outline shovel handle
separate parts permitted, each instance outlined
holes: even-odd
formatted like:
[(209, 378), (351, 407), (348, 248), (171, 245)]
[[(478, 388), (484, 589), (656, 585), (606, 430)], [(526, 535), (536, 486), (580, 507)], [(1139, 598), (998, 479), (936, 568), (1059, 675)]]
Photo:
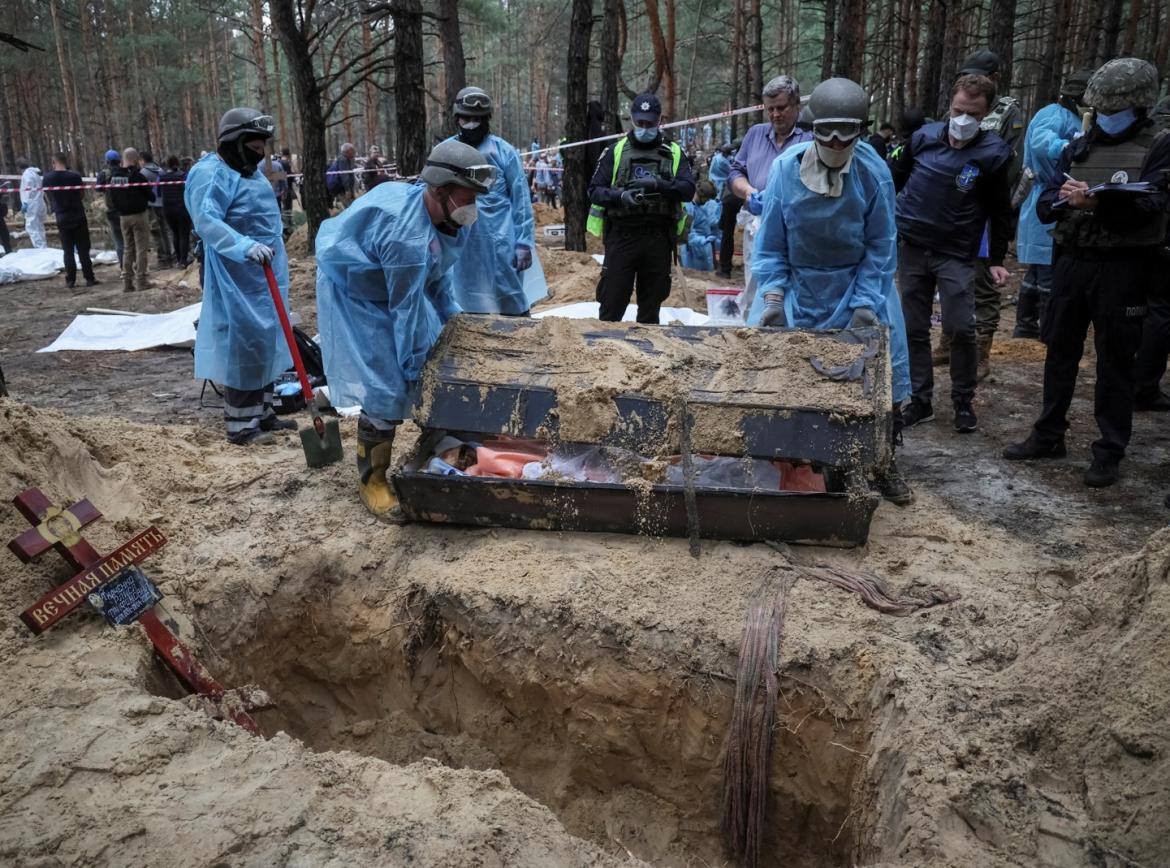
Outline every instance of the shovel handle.
[(302, 388), (305, 399), (309, 406), (314, 408), (314, 428), (318, 427), (317, 415), (315, 411), (314, 397), (292, 328), (291, 324), (284, 306), (273, 270), (270, 263), (265, 262), (263, 266), (269, 290), (273, 300)]

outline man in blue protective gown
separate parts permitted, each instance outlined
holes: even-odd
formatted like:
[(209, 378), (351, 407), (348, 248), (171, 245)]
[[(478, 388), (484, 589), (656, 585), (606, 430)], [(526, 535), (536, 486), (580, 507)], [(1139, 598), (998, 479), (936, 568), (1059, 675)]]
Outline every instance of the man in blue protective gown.
[(465, 312), (526, 316), (533, 304), (547, 297), (547, 284), (535, 251), (534, 232), (535, 222), (527, 179), (522, 162), (515, 148), (489, 131), (492, 107), (489, 95), (478, 87), (465, 87), (456, 95), (453, 110), (459, 131), (455, 139), (478, 150), (485, 162), (497, 168), (493, 189), (477, 199), (478, 219), (468, 230), (466, 247), (453, 268), (451, 278), (455, 299)]
[(323, 222), (317, 237), (317, 309), (324, 365), (333, 406), (362, 408), (358, 426), (357, 461), (360, 499), (375, 516), (387, 516), (398, 504), (386, 477), (396, 426), (407, 417), (416, 398), (423, 365), (445, 322), (461, 310), (454, 297), (450, 268), (466, 251), (468, 229), (477, 219), (476, 197), (491, 190), (497, 171), (476, 149), (452, 139), (439, 143), (429, 154), (418, 184), (383, 183), (360, 198), (338, 216)]
[(1064, 147), (1081, 131), (1082, 124), (1079, 100), (1083, 97), (1092, 69), (1071, 73), (1064, 81), (1058, 100), (1041, 109), (1029, 123), (1024, 137), (1023, 154), (1024, 171), (1032, 178), (1031, 187), (1020, 209), (1017, 240), (1017, 261), (1028, 268), (1020, 286), (1017, 308), (1017, 321), (1012, 337), (1039, 339), (1040, 322), (1044, 318), (1051, 292), (1052, 278), (1053, 242), (1049, 227), (1041, 223), (1036, 212), (1036, 204), (1042, 191), (1056, 181), (1056, 167)]
[(714, 257), (720, 241), (719, 223), (721, 211), (714, 184), (707, 179), (698, 183), (693, 201), (685, 204), (684, 209), (691, 219), (691, 224), (686, 240), (679, 248), (680, 263), (683, 267), (705, 271), (712, 271), (714, 267)]
[[(895, 194), (892, 178), (884, 160), (860, 137), (867, 122), (869, 99), (862, 87), (847, 79), (833, 78), (819, 84), (810, 96), (814, 141), (793, 146), (774, 160), (763, 196), (763, 212), (751, 264), (759, 289), (748, 316), (749, 325), (822, 329), (858, 328), (883, 323), (889, 326), (894, 407), (893, 439), (896, 446), (901, 432), (900, 404), (911, 395), (905, 327), (894, 279), (896, 260)], [(879, 473), (874, 483), (887, 500), (903, 506), (913, 500), (913, 494), (892, 460), (887, 469)]]
[(265, 145), (274, 133), (273, 119), (253, 108), (231, 108), (220, 120), (217, 152), (205, 155), (189, 170), (183, 200), (204, 245), (203, 303), (198, 324), (195, 351), (195, 376), (224, 385), (224, 418), (228, 441), (238, 445), (273, 443), (271, 431), (297, 428), (294, 422), (278, 420), (271, 405), (274, 378), (292, 365), (291, 358), (267, 284), (263, 266), (270, 263), (287, 306), (288, 286), (288, 262), (283, 242), (280, 208), (269, 182), (257, 169), (265, 154)]

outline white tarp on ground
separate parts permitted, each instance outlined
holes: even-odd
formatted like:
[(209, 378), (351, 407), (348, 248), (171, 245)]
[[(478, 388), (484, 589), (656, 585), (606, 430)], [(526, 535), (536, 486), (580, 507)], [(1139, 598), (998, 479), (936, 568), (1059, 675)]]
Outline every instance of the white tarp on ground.
[[(538, 312), (531, 315), (535, 318), (542, 318), (547, 316), (581, 319), (599, 319), (599, 304), (595, 302), (580, 302)], [(665, 325), (676, 322), (686, 325), (707, 325), (709, 316), (687, 308), (662, 307), (660, 311), (660, 323)], [(637, 305), (629, 305), (623, 318), (623, 322), (636, 322)]]
[[(33, 248), (19, 249), (0, 257), (0, 284), (11, 283), (28, 280), (38, 280), (52, 277), (64, 269), (63, 249), (47, 247), (38, 249)], [(117, 254), (112, 251), (90, 251), (93, 263), (117, 263)]]
[(194, 324), (200, 315), (201, 303), (196, 303), (169, 313), (133, 315), (78, 315), (54, 342), (37, 352), (53, 352), (65, 350), (96, 351), (133, 351), (165, 346), (190, 347), (194, 345), (196, 331)]

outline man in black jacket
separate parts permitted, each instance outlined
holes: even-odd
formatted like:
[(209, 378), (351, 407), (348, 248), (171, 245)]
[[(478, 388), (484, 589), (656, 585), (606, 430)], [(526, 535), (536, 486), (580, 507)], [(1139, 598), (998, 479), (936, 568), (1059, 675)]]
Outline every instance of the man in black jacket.
[(987, 77), (970, 75), (959, 78), (952, 91), (949, 120), (921, 126), (891, 164), (896, 188), (900, 191), (896, 205), (899, 252), (898, 278), (908, 339), (912, 399), (903, 412), (906, 428), (932, 419), (933, 374), (930, 338), (932, 305), (936, 289), (941, 301), (943, 334), (951, 338), (950, 364), (955, 431), (963, 434), (976, 430), (976, 417), (972, 407), (976, 383), (976, 348), (974, 283), (976, 263), (985, 225), (990, 224), (989, 272), (996, 285), (1004, 285), (1008, 276), (1003, 260), (1012, 231), (1009, 177), (1012, 150), (998, 135), (979, 126), (995, 102), (995, 86)]
[(587, 228), (592, 234), (604, 237), (605, 259), (597, 292), (601, 321), (621, 321), (637, 284), (637, 322), (658, 324), (661, 303), (669, 296), (671, 285), (671, 264), (683, 218), (682, 203), (693, 199), (695, 188), (689, 162), (676, 142), (665, 142), (658, 127), (662, 107), (656, 95), (645, 93), (637, 95), (630, 106), (634, 128), (601, 156), (587, 192), (591, 205)]
[(91, 244), (83, 197), (83, 180), (80, 174), (68, 169), (67, 158), (64, 153), (56, 153), (52, 159), (53, 170), (44, 177), (44, 188), (78, 188), (74, 189), (50, 189), (46, 192), (55, 215), (63, 251), (67, 287), (75, 288), (77, 269), (74, 252), (80, 261), (86, 286), (92, 287), (100, 283), (95, 277), (90, 256)]
[(119, 216), (125, 247), (123, 265), (123, 288), (125, 292), (149, 289), (147, 273), (151, 238), (149, 217), (147, 213), (150, 197), (150, 185), (139, 169), (139, 155), (135, 148), (128, 148), (123, 151), (122, 165), (111, 170), (111, 184), (110, 199)]

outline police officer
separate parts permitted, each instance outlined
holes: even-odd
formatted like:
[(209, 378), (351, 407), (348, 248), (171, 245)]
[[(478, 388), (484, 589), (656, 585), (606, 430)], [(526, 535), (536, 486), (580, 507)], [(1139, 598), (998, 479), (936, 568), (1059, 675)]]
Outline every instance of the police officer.
[(239, 107), (228, 110), (220, 119), (217, 152), (207, 154), (192, 167), (186, 179), (184, 202), (204, 247), (203, 299), (195, 346), (195, 377), (223, 384), (226, 439), (237, 445), (261, 445), (275, 442), (271, 431), (297, 428), (292, 420), (279, 420), (274, 413), (272, 389), (275, 377), (292, 366), (291, 358), (266, 281), (263, 265), (271, 265), (286, 306), (288, 295), (288, 261), (283, 242), (280, 208), (271, 186), (258, 169), (274, 131), (273, 119), (254, 108)]
[[(1011, 150), (1011, 160), (1008, 171), (1009, 190), (1014, 188), (1022, 168), (1023, 150), (1022, 138), (1025, 128), (1022, 111), (1018, 101), (1007, 92), (1007, 83), (1000, 82), (999, 59), (994, 52), (985, 49), (974, 52), (964, 62), (958, 76), (977, 75), (988, 77), (995, 85), (999, 95), (981, 124), (980, 129), (993, 133), (1006, 142)], [(989, 359), (992, 342), (1000, 320), (1001, 286), (991, 277), (989, 257), (985, 254), (977, 260), (975, 276), (976, 337), (977, 341), (977, 381), (985, 379), (990, 373)], [(944, 362), (947, 357), (947, 342), (945, 333), (936, 363)]]
[(976, 383), (975, 311), (973, 279), (982, 236), (989, 224), (990, 272), (995, 283), (1005, 283), (1008, 275), (1002, 264), (1012, 229), (1009, 181), (1010, 148), (995, 133), (981, 128), (981, 120), (995, 103), (995, 85), (985, 76), (962, 76), (952, 89), (949, 120), (921, 126), (891, 166), (896, 187), (900, 190), (895, 211), (900, 241), (898, 279), (907, 331), (912, 398), (903, 413), (907, 427), (932, 420), (933, 375), (930, 346), (930, 319), (935, 291), (940, 295), (943, 333), (951, 337), (950, 367), (955, 431), (964, 434), (976, 430), (977, 421), (972, 405)]
[[(1167, 173), (1170, 169), (1170, 131), (1162, 130), (1146, 115), (1158, 96), (1158, 76), (1154, 65), (1137, 58), (1120, 58), (1105, 64), (1089, 79), (1084, 102), (1095, 110), (1091, 129), (1067, 147), (1057, 168), (1057, 180), (1041, 194), (1037, 208), (1041, 220), (1055, 223), (1053, 284), (1047, 319), (1042, 325), (1042, 338), (1046, 344), (1043, 409), (1028, 438), (1003, 450), (1009, 461), (1064, 457), (1067, 418), (1088, 328), (1092, 323), (1097, 361), (1094, 412), (1102, 436), (1092, 444), (1093, 459), (1082, 480), (1091, 488), (1115, 484), (1131, 433), (1134, 404), (1134, 356), (1141, 338), (1148, 290), (1166, 267), (1158, 252), (1166, 237), (1170, 208)], [(1116, 193), (1090, 195), (1088, 191), (1101, 183), (1148, 182), (1156, 192), (1139, 195)]]
[(690, 166), (678, 143), (664, 141), (658, 125), (662, 109), (658, 98), (652, 93), (641, 93), (631, 103), (632, 128), (629, 133), (601, 155), (589, 187), (590, 210), (587, 225), (589, 232), (604, 239), (605, 260), (597, 290), (601, 321), (621, 321), (637, 284), (637, 322), (658, 324), (660, 306), (670, 294), (672, 255), (685, 220), (681, 204), (692, 199), (696, 190)]

